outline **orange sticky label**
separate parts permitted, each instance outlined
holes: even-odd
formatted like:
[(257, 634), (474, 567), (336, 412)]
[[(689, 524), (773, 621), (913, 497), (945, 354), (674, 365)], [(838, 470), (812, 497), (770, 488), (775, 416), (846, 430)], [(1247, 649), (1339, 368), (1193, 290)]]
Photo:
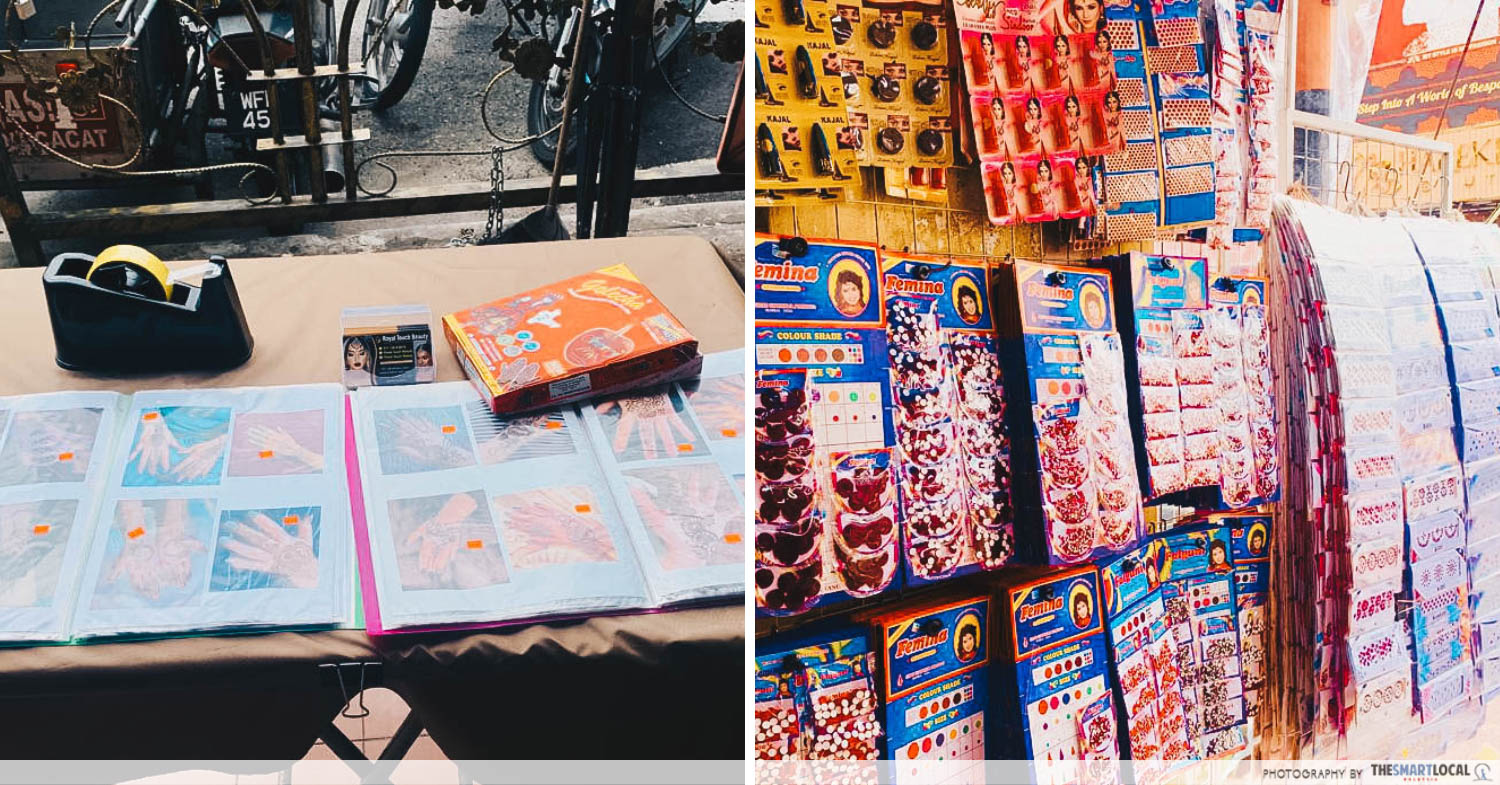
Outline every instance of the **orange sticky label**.
[(158, 419), (160, 416), (158, 412), (147, 412), (143, 414), (143, 420), (148, 421), (152, 421)]
[(680, 452), (692, 452), (694, 448), (692, 444), (682, 443), (677, 445), (677, 450)]
[(260, 459), (269, 459), (274, 457), (274, 451), (270, 450), (263, 450), (258, 453)]
[(562, 423), (557, 421), (548, 421), (544, 427), (551, 430), (562, 429)]
[(587, 504), (580, 504), (575, 506), (575, 511), (582, 514), (586, 514), (591, 512), (591, 506)]
[(33, 531), (34, 535), (40, 536), (48, 534), (51, 528), (50, 525), (42, 524), (34, 525)]
[(296, 525), (299, 521), (299, 517), (295, 515), (288, 515), (283, 518), (282, 521), (284, 525)]
[(142, 527), (137, 527), (127, 532), (127, 537), (131, 539), (137, 539), (145, 534), (145, 529)]
[(733, 544), (739, 544), (742, 540), (741, 534), (736, 533), (725, 534), (723, 538), (726, 543)]
[(443, 434), (452, 434), (456, 432), (456, 426), (452, 425), (444, 425), (441, 429)]
[(58, 461), (63, 462), (71, 461), (75, 457), (73, 452), (63, 452), (58, 455)]
[(722, 435), (727, 438), (736, 438), (738, 435), (738, 430), (730, 428), (720, 430)]
[(467, 543), (467, 547), (474, 550), (483, 549), (483, 540), (469, 540)]

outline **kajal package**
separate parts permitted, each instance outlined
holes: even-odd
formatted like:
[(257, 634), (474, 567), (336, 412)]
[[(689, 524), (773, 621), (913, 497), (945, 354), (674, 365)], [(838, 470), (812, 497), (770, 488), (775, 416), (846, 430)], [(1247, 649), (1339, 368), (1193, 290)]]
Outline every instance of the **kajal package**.
[[(1007, 563), (1013, 555), (1014, 537), (1010, 497), (1009, 444), (1003, 425), (1003, 387), (993, 340), (992, 315), (984, 266), (922, 257), (895, 256), (887, 258), (884, 276), (897, 443), (902, 465), (901, 507), (905, 533), (907, 582), (915, 584), (981, 569), (994, 569)], [(935, 496), (926, 491), (934, 487), (943, 491)]]
[(920, 764), (940, 760), (945, 781), (982, 782), (986, 727), (991, 718), (986, 713), (990, 698), (988, 676), (990, 649), (989, 598), (977, 595), (948, 602), (908, 604), (883, 612), (872, 619), (882, 651), (880, 689), (888, 752), (896, 782), (930, 781), (933, 772)]
[(1010, 269), (1000, 269), (994, 276), (1003, 372), (1008, 381), (1008, 425), (1013, 436), (1013, 489), (1023, 558), (1038, 563), (1067, 564), (1124, 551), (1138, 539), (1141, 526), (1141, 503), (1135, 451), (1131, 442), (1124, 368), (1124, 351), (1114, 327), (1110, 277), (1108, 271), (1017, 261)]
[(846, 111), (845, 69), (836, 39), (834, 5), (823, 0), (760, 1), (755, 7), (756, 189), (759, 204), (784, 203), (786, 199), (811, 191), (809, 198), (827, 201), (840, 198), (843, 188), (858, 183), (858, 168), (863, 140), (860, 127)]
[(755, 760), (807, 759), (812, 760), (872, 760), (878, 758), (879, 740), (882, 734), (872, 676), (875, 656), (863, 631), (846, 629), (770, 646), (757, 645), (755, 661)]
[[(801, 243), (760, 235), (755, 248), (755, 362), (758, 377), (803, 379), (795, 422), (805, 417), (805, 438), (789, 439), (771, 422), (772, 433), (761, 435), (763, 416), (778, 417), (779, 400), (757, 401), (757, 448), (757, 467), (776, 468), (760, 457), (768, 450), (772, 461), (784, 450), (806, 462), (806, 479), (783, 495), (799, 517), (776, 513), (763, 498), (757, 520), (757, 607), (760, 612), (795, 614), (819, 604), (874, 595), (900, 584), (895, 484), (901, 472), (891, 418), (892, 403), (879, 262), (873, 247), (812, 241), (799, 256)], [(762, 556), (763, 547), (780, 546), (782, 552)]]
[[(1002, 713), (995, 719), (1009, 729), (990, 738), (995, 758), (1037, 760), (1038, 782), (1076, 782), (1079, 769), (1055, 764), (1105, 756), (1118, 758), (1118, 749), (1093, 745), (1093, 740), (1119, 736), (1114, 727), (1115, 711), (1100, 712), (1090, 707), (1111, 695), (1107, 647), (1103, 630), (1099, 573), (1092, 565), (1062, 570), (1030, 568), (1009, 572), (998, 588), (1003, 602), (999, 618), (1001, 651), (994, 669), (995, 706)], [(1081, 724), (1084, 717), (1104, 723), (1100, 728)]]

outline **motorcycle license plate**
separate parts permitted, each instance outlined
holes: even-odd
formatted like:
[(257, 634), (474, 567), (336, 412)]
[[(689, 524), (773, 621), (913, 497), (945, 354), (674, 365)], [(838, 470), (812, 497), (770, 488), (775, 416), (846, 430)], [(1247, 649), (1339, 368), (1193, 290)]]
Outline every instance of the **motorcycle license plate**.
[(226, 93), (226, 115), (229, 133), (256, 133), (269, 130), (271, 126), (268, 89), (257, 89)]
[[(55, 99), (37, 100), (27, 95), (24, 84), (0, 84), (0, 107), (9, 122), (4, 132), (4, 143), (14, 157), (45, 157), (50, 155), (35, 142), (40, 142), (62, 153), (73, 155), (119, 152), (125, 149), (117, 109), (105, 104), (102, 99), (87, 112), (75, 113)], [(30, 136), (14, 131), (15, 125), (25, 130)]]

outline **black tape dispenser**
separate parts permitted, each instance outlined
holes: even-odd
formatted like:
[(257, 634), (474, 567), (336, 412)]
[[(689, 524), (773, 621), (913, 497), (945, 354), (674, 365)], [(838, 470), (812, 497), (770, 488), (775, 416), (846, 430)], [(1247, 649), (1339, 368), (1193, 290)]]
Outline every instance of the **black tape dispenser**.
[(43, 283), (55, 341), (58, 365), (69, 370), (126, 374), (226, 370), (243, 364), (251, 356), (253, 342), (226, 259), (216, 256), (186, 272), (192, 275), (202, 270), (201, 286), (173, 280), (172, 271), (152, 253), (136, 246), (115, 245), (94, 256), (69, 252), (55, 257), (44, 272)]

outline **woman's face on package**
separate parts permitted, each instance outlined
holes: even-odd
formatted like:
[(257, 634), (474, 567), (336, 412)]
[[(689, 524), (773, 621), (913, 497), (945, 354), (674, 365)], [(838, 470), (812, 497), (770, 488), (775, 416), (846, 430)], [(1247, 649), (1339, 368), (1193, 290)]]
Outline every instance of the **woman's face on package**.
[(362, 342), (356, 340), (349, 342), (345, 351), (346, 367), (351, 370), (364, 370), (368, 362), (368, 354)]

